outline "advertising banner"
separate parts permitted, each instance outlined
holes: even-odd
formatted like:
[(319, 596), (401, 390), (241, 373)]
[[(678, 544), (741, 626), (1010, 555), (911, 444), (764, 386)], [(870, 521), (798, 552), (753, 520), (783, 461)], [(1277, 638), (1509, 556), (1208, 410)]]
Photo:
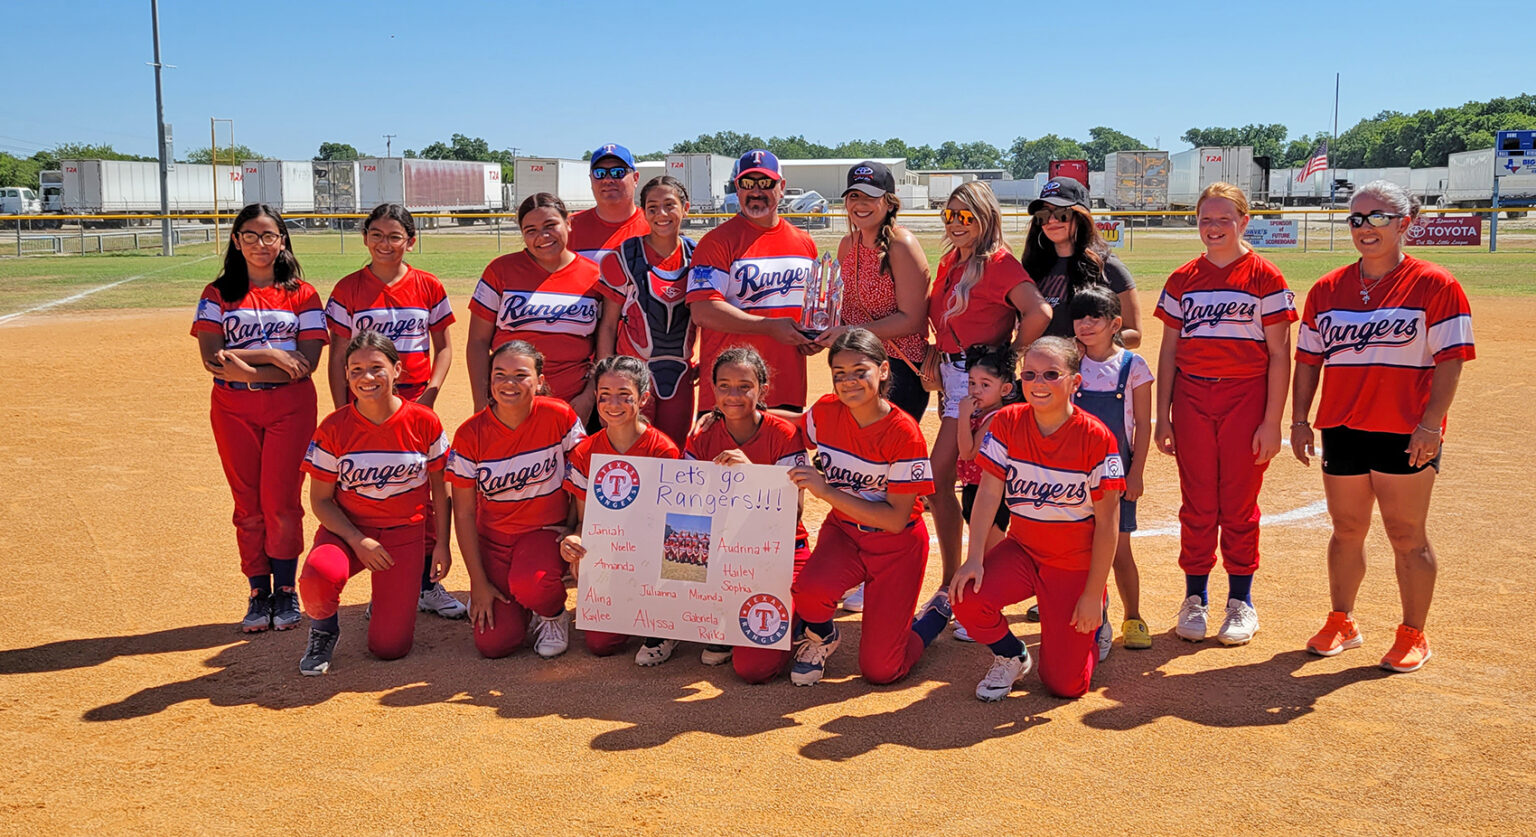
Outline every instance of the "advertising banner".
[(1408, 231), (1405, 243), (1409, 245), (1432, 246), (1480, 246), (1482, 242), (1482, 215), (1471, 215), (1469, 216), (1422, 216), (1414, 221)]
[(1261, 217), (1255, 217), (1250, 220), (1244, 234), (1244, 239), (1251, 247), (1275, 249), (1280, 248), (1296, 248), (1299, 244), (1298, 222), (1293, 219), (1284, 219)]
[(1124, 244), (1124, 222), (1120, 220), (1095, 219), (1095, 225), (1104, 241), (1112, 248), (1121, 248)]

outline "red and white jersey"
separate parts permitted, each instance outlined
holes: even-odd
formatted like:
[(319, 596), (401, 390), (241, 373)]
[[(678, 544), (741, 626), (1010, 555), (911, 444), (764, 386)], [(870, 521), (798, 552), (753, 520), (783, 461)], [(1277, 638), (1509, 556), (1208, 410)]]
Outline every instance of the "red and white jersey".
[(984, 471), (1004, 481), (1004, 500), (1012, 516), (1007, 535), (1015, 539), (1040, 563), (1067, 570), (1082, 571), (1090, 567), (1095, 523), (1094, 504), (1107, 491), (1125, 489), (1124, 468), (1114, 436), (1104, 424), (1084, 410), (1075, 408), (1068, 421), (1048, 436), (1042, 435), (1030, 404), (1014, 404), (997, 411), (981, 444), (977, 460)]
[[(835, 394), (827, 394), (814, 403), (804, 417), (805, 434), (815, 451), (815, 464), (830, 486), (870, 501), (884, 502), (889, 494), (931, 495), (934, 491), (926, 442), (915, 420), (901, 410), (892, 408), (886, 416), (867, 427), (861, 427)], [(868, 532), (872, 529), (834, 508), (828, 514)], [(921, 517), (921, 504), (914, 504), (911, 520)]]
[(570, 233), (568, 237), (567, 247), (580, 256), (599, 264), (607, 254), (616, 250), (621, 242), (631, 237), (648, 235), (650, 230), (642, 211), (638, 208), (623, 222), (612, 224), (599, 217), (595, 207), (572, 214), (570, 221)]
[(450, 484), (477, 489), (476, 526), (480, 534), (504, 538), (554, 525), (565, 524), (570, 497), (563, 491), (570, 453), (585, 437), (584, 427), (569, 405), (555, 398), (535, 397), (530, 415), (514, 430), (501, 421), (489, 406), (474, 415), (457, 429), (448, 458), (446, 478)]
[[(817, 249), (809, 234), (780, 218), (774, 228), (765, 230), (738, 214), (703, 236), (693, 254), (686, 299), (689, 304), (709, 300), (722, 300), (752, 315), (799, 320), (807, 284), (814, 272)], [(806, 359), (795, 348), (768, 337), (726, 333), (700, 328), (700, 369), (712, 369), (716, 357), (728, 347), (739, 345), (755, 347), (771, 371), (771, 402), (802, 407), (806, 402)], [(712, 387), (699, 387), (699, 411), (707, 411), (715, 407)]]
[(1402, 434), (1412, 433), (1427, 407), (1435, 364), (1449, 359), (1475, 359), (1470, 307), (1462, 287), (1445, 268), (1407, 255), (1372, 291), (1376, 304), (1362, 303), (1358, 261), (1324, 275), (1308, 292), (1295, 354), (1297, 362), (1324, 367), (1316, 424), (1320, 427), (1346, 426), (1356, 430)]
[[(762, 422), (756, 434), (745, 442), (737, 443), (726, 427), (724, 421), (717, 416), (707, 430), (687, 437), (683, 458), (701, 461), (711, 461), (722, 452), (739, 448), (753, 464), (781, 466), (786, 468), (810, 463), (807, 454), (808, 442), (804, 434), (796, 424), (779, 416), (762, 412)], [(809, 537), (803, 523), (797, 516), (796, 538), (803, 541)]]
[(345, 341), (361, 332), (377, 331), (390, 338), (400, 355), (403, 369), (399, 383), (413, 386), (426, 384), (431, 377), (430, 333), (443, 331), (455, 321), (444, 287), (435, 275), (409, 266), (405, 276), (387, 285), (366, 266), (340, 280), (333, 291), (325, 309), (332, 337)]
[(647, 425), (645, 430), (629, 450), (621, 453), (615, 449), (609, 440), (606, 428), (583, 440), (570, 452), (570, 464), (564, 484), (565, 490), (572, 494), (579, 503), (584, 503), (589, 484), (591, 459), (596, 455), (618, 455), (641, 458), (680, 459), (680, 453), (675, 444), (662, 432), (652, 425)]
[(585, 388), (595, 352), (596, 332), (602, 305), (622, 302), (600, 279), (598, 265), (580, 257), (554, 273), (548, 273), (524, 250), (497, 258), (489, 264), (471, 296), (470, 313), (495, 325), (492, 349), (515, 339), (527, 340), (539, 348), (546, 358), (545, 374), (553, 395), (569, 402)]
[(306, 282), (300, 281), (294, 290), (284, 290), (275, 286), (253, 288), (236, 304), (225, 303), (213, 283), (206, 286), (198, 303), (190, 334), (217, 333), (222, 335), (225, 349), (274, 349), (296, 351), (299, 340), (327, 340), (325, 317), (318, 293)]
[(1264, 331), (1267, 326), (1297, 320), (1294, 298), (1278, 268), (1251, 250), (1226, 267), (1218, 268), (1202, 254), (1174, 271), (1165, 284), (1154, 316), (1181, 332), (1174, 361), (1179, 372), (1213, 378), (1240, 378), (1261, 376), (1267, 373), (1269, 357)]
[(429, 473), (444, 470), (449, 444), (438, 417), (431, 409), (403, 399), (401, 408), (382, 424), (376, 425), (350, 404), (335, 411), (319, 424), (301, 467), (315, 479), (335, 483), (335, 501), (354, 524), (384, 528), (423, 522), (430, 500)]
[(928, 316), (934, 330), (939, 351), (955, 354), (975, 344), (1000, 345), (1009, 341), (1020, 318), (1020, 313), (1007, 298), (1020, 283), (1033, 282), (1018, 259), (1001, 247), (986, 262), (981, 280), (971, 289), (965, 310), (951, 318), (945, 318), (956, 286), (964, 274), (964, 265), (956, 265), (956, 254), (952, 251), (941, 258), (928, 302)]

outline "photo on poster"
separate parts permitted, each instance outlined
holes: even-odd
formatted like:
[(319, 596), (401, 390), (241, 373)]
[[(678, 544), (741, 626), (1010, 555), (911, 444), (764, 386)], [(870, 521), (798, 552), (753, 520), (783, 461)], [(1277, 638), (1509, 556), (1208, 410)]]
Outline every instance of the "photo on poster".
[(664, 527), (663, 560), (660, 575), (662, 579), (698, 583), (707, 581), (711, 522), (711, 517), (673, 513), (667, 513)]

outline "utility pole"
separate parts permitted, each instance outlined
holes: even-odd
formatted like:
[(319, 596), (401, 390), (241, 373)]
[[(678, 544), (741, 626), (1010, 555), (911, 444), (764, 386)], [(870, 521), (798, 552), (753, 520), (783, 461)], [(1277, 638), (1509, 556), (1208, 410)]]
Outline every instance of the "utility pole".
[(387, 134), (383, 135), (386, 140), (386, 158), (391, 157), (392, 139), (396, 137), (396, 134)]
[(174, 254), (174, 247), (172, 237), (172, 223), (169, 217), (168, 190), (168, 170), (169, 166), (166, 125), (164, 120), (162, 74), (158, 11), (158, 0), (151, 0), (153, 36), (153, 62), (155, 81), (157, 135), (159, 145), (158, 162), (162, 240), (162, 255), (170, 256)]

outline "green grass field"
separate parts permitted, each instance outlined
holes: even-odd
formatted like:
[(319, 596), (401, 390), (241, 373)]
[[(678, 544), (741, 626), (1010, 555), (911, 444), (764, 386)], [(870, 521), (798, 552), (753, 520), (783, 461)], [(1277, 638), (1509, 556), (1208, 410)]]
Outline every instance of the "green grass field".
[[(48, 310), (54, 313), (143, 308), (184, 307), (190, 313), (203, 286), (214, 277), (220, 264), (211, 244), (183, 246), (174, 258), (143, 254), (80, 255), (0, 258), (0, 317), (115, 283), (121, 283)], [(1482, 248), (1416, 248), (1413, 253), (1448, 267), (1473, 296), (1524, 296), (1536, 294), (1536, 253), (1528, 250), (1491, 254)], [(426, 232), (410, 263), (441, 277), (457, 307), (463, 307), (482, 268), (499, 254), (494, 233)], [(344, 240), (339, 234), (314, 233), (295, 236), (295, 246), (308, 280), (325, 296), (337, 280), (367, 262), (360, 235), (352, 231)], [(1133, 249), (1119, 251), (1143, 290), (1157, 290), (1170, 271), (1200, 252), (1193, 231), (1138, 232)], [(1294, 289), (1303, 293), (1317, 277), (1355, 257), (1346, 237), (1339, 237), (1336, 251), (1263, 251), (1284, 272)], [(941, 251), (937, 232), (919, 234), (935, 266)], [(503, 231), (500, 253), (512, 252), (523, 246), (516, 232)], [(837, 234), (821, 234), (817, 241), (825, 249), (835, 245)]]

